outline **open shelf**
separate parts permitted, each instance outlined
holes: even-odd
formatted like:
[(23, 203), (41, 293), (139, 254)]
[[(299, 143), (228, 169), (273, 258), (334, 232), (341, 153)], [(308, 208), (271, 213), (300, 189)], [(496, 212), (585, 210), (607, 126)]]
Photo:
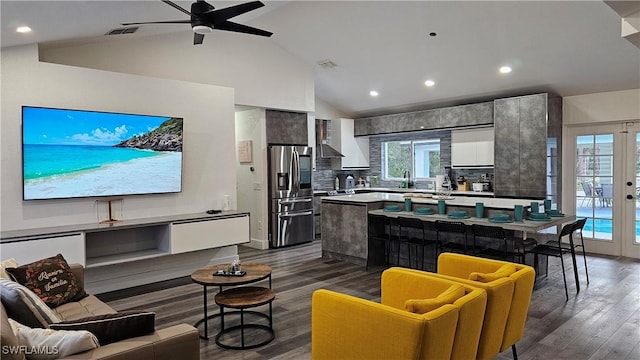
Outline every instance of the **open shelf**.
[(116, 254), (97, 257), (87, 258), (86, 263), (86, 267), (90, 268), (102, 266), (113, 265), (127, 262), (140, 260), (164, 256), (168, 255), (171, 253), (157, 249), (150, 249), (148, 250), (137, 251), (133, 252)]
[(87, 268), (111, 265), (162, 256), (171, 254), (170, 247), (170, 228), (169, 224), (160, 224), (141, 227), (116, 229), (109, 231), (87, 232), (85, 236), (86, 264)]

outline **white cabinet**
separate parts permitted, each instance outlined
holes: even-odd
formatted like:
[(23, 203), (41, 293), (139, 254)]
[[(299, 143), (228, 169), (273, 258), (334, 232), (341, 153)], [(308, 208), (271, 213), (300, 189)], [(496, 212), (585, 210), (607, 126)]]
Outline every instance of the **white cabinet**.
[(237, 216), (215, 221), (205, 220), (201, 220), (178, 222), (171, 223), (171, 253), (174, 254), (233, 245), (250, 242), (249, 227), (249, 216)]
[(93, 268), (126, 263), (201, 250), (218, 248), (250, 242), (249, 213), (238, 212), (211, 216), (200, 214), (191, 214), (144, 219), (126, 220), (106, 226), (102, 224), (75, 226), (64, 226), (53, 228), (33, 229), (2, 232), (0, 247), (3, 259), (14, 257), (21, 265), (61, 253), (69, 263), (78, 263), (88, 268)]
[(494, 164), (494, 128), (482, 128), (480, 129), (458, 130), (452, 131), (451, 138), (451, 158), (453, 167), (492, 167)]
[(332, 120), (331, 125), (331, 132), (332, 146), (345, 156), (341, 158), (332, 159), (332, 169), (337, 170), (360, 169), (369, 168), (369, 139), (366, 137), (354, 137), (354, 119), (342, 119)]
[(3, 260), (11, 258), (15, 258), (19, 265), (24, 265), (39, 260), (57, 255), (58, 253), (62, 254), (68, 263), (76, 263), (85, 266), (85, 258), (84, 233), (69, 233), (67, 234), (57, 234), (53, 236), (36, 237), (23, 239), (13, 242), (2, 243), (0, 247)]

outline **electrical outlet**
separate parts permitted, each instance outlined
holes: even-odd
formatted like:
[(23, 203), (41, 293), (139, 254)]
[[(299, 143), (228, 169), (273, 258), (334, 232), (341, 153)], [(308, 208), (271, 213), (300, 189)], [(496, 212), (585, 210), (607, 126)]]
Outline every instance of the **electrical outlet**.
[(254, 182), (253, 185), (253, 190), (261, 190), (261, 183), (259, 182)]
[(262, 230), (262, 221), (258, 221), (258, 230)]

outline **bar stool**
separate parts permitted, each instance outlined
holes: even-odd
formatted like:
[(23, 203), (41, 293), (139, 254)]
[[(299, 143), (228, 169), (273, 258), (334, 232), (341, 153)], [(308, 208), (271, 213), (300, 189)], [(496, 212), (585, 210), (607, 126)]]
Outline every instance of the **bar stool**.
[(508, 245), (508, 240), (514, 240), (507, 236), (505, 231), (502, 227), (473, 224), (472, 229), (476, 245), (478, 242), (478, 238), (490, 239), (491, 243), (497, 243), (498, 248), (489, 246), (480, 250), (479, 254), (491, 258), (495, 258), (503, 260), (513, 260), (518, 256), (520, 259), (519, 263), (524, 263), (524, 253), (516, 252), (514, 243), (511, 251)]
[[(369, 243), (371, 244), (375, 242), (382, 242), (384, 246), (385, 266), (388, 268), (389, 264), (390, 251), (391, 241), (399, 239), (392, 231), (395, 221), (388, 217), (383, 215), (368, 214), (368, 235)], [(368, 271), (369, 260), (370, 262), (369, 256), (367, 256), (366, 263), (366, 268)]]
[(587, 219), (588, 218), (584, 218), (580, 219), (575, 222), (574, 232), (578, 232), (580, 236), (580, 244), (574, 244), (574, 249), (578, 247), (581, 247), (583, 256), (584, 263), (587, 282), (587, 284), (589, 283), (589, 279), (588, 272), (586, 254), (586, 249), (584, 245), (583, 233), (583, 229), (586, 223)]
[[(436, 220), (435, 224), (437, 237), (436, 241), (435, 256), (435, 260), (437, 265), (437, 258), (440, 250), (444, 249), (448, 249), (459, 252), (467, 253), (468, 249), (468, 236), (466, 226), (463, 222), (455, 221)], [(444, 242), (444, 234), (455, 234), (464, 236), (464, 241), (462, 244), (458, 242), (452, 241)]]
[[(538, 256), (542, 255), (547, 257), (546, 270), (546, 276), (548, 276), (548, 257), (551, 256), (560, 258), (565, 290), (566, 299), (568, 302), (568, 291), (565, 270), (563, 255), (567, 253), (571, 253), (574, 266), (574, 273), (576, 280), (576, 288), (578, 293), (580, 290), (577, 273), (577, 269), (575, 267), (575, 254), (573, 250), (573, 239), (572, 235), (576, 225), (576, 222), (568, 224), (564, 225), (558, 237), (557, 241), (550, 243), (538, 245), (529, 250), (526, 250), (525, 254), (530, 253), (534, 254), (534, 267), (537, 272), (538, 266)], [(565, 248), (561, 245), (563, 236), (569, 236), (570, 246)]]
[[(580, 237), (580, 244), (574, 242), (573, 246), (574, 252), (578, 247), (582, 247), (583, 261), (584, 261), (587, 284), (589, 283), (588, 268), (587, 269), (586, 251), (584, 245), (584, 241), (582, 231), (586, 223), (587, 218), (583, 218), (576, 221), (575, 226), (573, 230), (574, 233), (579, 233)], [(565, 242), (561, 242), (560, 245), (565, 250), (571, 251), (571, 245)], [(556, 240), (551, 240), (546, 243), (552, 245), (556, 243)]]
[(409, 267), (412, 267), (411, 260), (412, 260), (411, 253), (411, 247), (421, 247), (420, 269), (424, 269), (425, 246), (432, 244), (435, 244), (435, 240), (427, 240), (425, 228), (426, 223), (419, 219), (406, 217), (398, 217), (399, 236), (398, 259), (398, 264), (400, 264), (400, 245), (405, 244), (407, 245), (409, 261)]

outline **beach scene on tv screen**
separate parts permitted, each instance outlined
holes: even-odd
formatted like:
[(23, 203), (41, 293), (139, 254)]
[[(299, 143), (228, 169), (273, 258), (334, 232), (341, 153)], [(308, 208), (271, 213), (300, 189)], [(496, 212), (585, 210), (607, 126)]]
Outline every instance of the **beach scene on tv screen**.
[(30, 107), (23, 107), (23, 180), (24, 200), (160, 193), (181, 192), (183, 127), (183, 119), (179, 118)]

